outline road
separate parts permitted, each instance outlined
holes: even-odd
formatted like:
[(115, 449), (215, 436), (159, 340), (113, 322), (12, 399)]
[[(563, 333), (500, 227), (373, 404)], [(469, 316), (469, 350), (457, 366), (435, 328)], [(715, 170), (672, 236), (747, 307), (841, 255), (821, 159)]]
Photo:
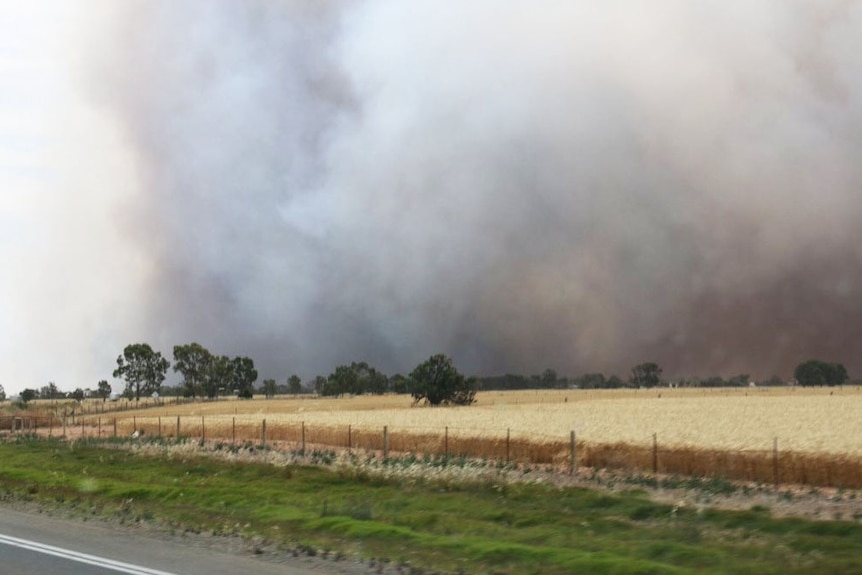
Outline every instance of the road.
[(239, 573), (267, 575), (317, 575), (346, 572), (333, 565), (331, 570), (325, 565), (302, 565), (302, 559), (291, 558), (289, 563), (276, 563), (260, 560), (248, 555), (237, 555), (214, 550), (213, 545), (199, 545), (175, 539), (163, 539), (142, 535), (132, 530), (117, 529), (107, 524), (55, 518), (42, 515), (10, 510), (0, 507), (0, 565), (3, 573), (22, 573), (28, 575), (114, 575), (121, 573), (136, 575), (235, 575)]

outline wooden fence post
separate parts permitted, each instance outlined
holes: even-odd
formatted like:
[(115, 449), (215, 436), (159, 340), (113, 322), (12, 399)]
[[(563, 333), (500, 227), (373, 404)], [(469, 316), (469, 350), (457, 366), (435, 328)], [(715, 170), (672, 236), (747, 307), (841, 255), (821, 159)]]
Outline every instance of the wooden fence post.
[(202, 436), (201, 441), (205, 443), (206, 438), (205, 431), (205, 418), (202, 414), (201, 418), (201, 422), (202, 428), (201, 432)]
[(266, 419), (262, 419), (262, 446), (265, 450), (266, 446)]
[(657, 472), (657, 435), (655, 432), (653, 435), (653, 442), (652, 461), (653, 473), (656, 474)]
[(98, 420), (98, 438), (101, 439), (101, 417), (99, 417)]
[(304, 420), (301, 424), (301, 454), (303, 455), (305, 454), (306, 446), (306, 435), (305, 424)]
[(159, 416), (158, 419), (158, 438), (161, 439), (162, 435), (162, 429), (161, 420), (161, 416)]
[(348, 426), (348, 435), (347, 448), (350, 449), (352, 448), (352, 426), (350, 423)]
[(778, 453), (778, 441), (776, 436), (773, 443), (773, 477), (774, 485), (778, 486), (779, 480), (779, 476)]
[(389, 443), (388, 426), (384, 426), (383, 431), (383, 452), (384, 460), (388, 459)]
[(136, 416), (133, 416), (133, 432), (136, 431), (137, 431), (136, 420)]
[(117, 436), (117, 421), (115, 416), (113, 419), (113, 437), (116, 438)]
[(81, 437), (82, 439), (86, 436), (85, 435), (84, 419), (82, 416), (80, 420), (81, 422)]
[(176, 439), (178, 443), (180, 439), (180, 434), (181, 426), (180, 421), (180, 417), (178, 414), (177, 418), (176, 427)]
[(444, 456), (448, 458), (449, 453), (448, 442), (448, 426), (445, 427), (444, 438)]
[(63, 437), (67, 436), (66, 435), (67, 418), (64, 410), (63, 421)]
[(509, 463), (510, 457), (510, 428), (507, 428), (506, 447), (506, 463)]
[(232, 443), (235, 444), (236, 442), (236, 417), (232, 417)]
[(574, 429), (570, 434), (570, 475), (574, 475), (577, 469), (576, 460), (576, 435)]

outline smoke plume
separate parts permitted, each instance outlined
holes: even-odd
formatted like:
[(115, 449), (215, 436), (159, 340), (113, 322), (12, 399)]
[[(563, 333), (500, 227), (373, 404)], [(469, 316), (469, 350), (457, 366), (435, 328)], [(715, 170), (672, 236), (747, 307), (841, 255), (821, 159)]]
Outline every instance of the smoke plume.
[(147, 340), (169, 354), (172, 344), (197, 340), (216, 352), (253, 356), (263, 376), (327, 373), (338, 364), (362, 359), (387, 372), (405, 372), (433, 353), (445, 352), (470, 373), (536, 373), (549, 366), (570, 375), (591, 371), (624, 374), (636, 363), (655, 360), (670, 374), (789, 376), (797, 363), (812, 356), (845, 363), (854, 377), (862, 366), (862, 182), (862, 2), (848, 1), (687, 2), (682, 0), (590, 2), (293, 1), (124, 3), (92, 39), (87, 90), (118, 123), (135, 168), (110, 175), (105, 186), (133, 184), (137, 192), (118, 204), (122, 236), (148, 263), (128, 305), (139, 310), (113, 354), (132, 341)]

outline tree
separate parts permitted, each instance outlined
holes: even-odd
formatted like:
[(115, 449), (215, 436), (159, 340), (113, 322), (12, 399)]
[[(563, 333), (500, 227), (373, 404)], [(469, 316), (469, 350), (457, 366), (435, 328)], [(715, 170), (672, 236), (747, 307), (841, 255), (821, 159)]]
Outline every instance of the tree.
[(299, 376), (294, 374), (288, 378), (287, 382), (289, 393), (296, 395), (302, 393), (302, 384), (301, 380)]
[(210, 399), (218, 398), (219, 392), (232, 392), (235, 388), (235, 377), (233, 360), (227, 356), (222, 355), (220, 356), (212, 356), (205, 371), (201, 393), (201, 397), (206, 397)]
[(35, 389), (26, 388), (20, 393), (21, 404), (25, 405), (37, 397), (38, 393)]
[(662, 369), (655, 363), (649, 362), (639, 364), (632, 368), (632, 373), (630, 379), (632, 386), (637, 388), (641, 387), (645, 387), (649, 388), (658, 386), (661, 382), (660, 377), (662, 373)]
[(6, 396), (5, 390), (1, 384), (0, 387), (0, 401), (5, 401), (7, 397)]
[(326, 395), (326, 390), (328, 385), (328, 381), (326, 377), (321, 375), (316, 375), (313, 381), (313, 388), (315, 392), (319, 395)]
[(443, 354), (436, 354), (417, 366), (410, 374), (410, 382), (411, 393), (415, 404), (421, 401), (431, 405), (468, 405), (475, 402), (476, 384), (475, 378), (467, 378), (458, 372), (450, 358)]
[(198, 343), (194, 342), (186, 345), (175, 345), (173, 349), (174, 364), (173, 371), (181, 373), (183, 377), (182, 386), (186, 397), (203, 397), (212, 374), (210, 374), (214, 358), (208, 350)]
[(78, 386), (70, 395), (70, 397), (76, 401), (81, 402), (84, 398), (85, 394), (83, 390), (79, 387)]
[(154, 392), (158, 392), (170, 365), (169, 361), (162, 357), (161, 352), (156, 352), (146, 343), (128, 344), (122, 353), (117, 359), (117, 368), (113, 373), (113, 377), (125, 379), (126, 384), (125, 393), (129, 396), (133, 396), (137, 402), (142, 394), (149, 395)]
[(263, 392), (265, 397), (269, 399), (275, 396), (277, 392), (277, 384), (275, 379), (265, 379), (263, 382)]
[(805, 386), (824, 385), (832, 386), (844, 384), (849, 378), (846, 368), (841, 363), (829, 363), (825, 361), (815, 359), (811, 359), (798, 365), (794, 371), (794, 376), (798, 384)]
[(355, 371), (348, 365), (339, 365), (332, 374), (328, 375), (327, 382), (323, 389), (322, 395), (337, 396), (342, 396), (346, 394), (358, 394), (357, 375)]
[(60, 392), (54, 381), (48, 383), (48, 385), (42, 387), (38, 396), (42, 399), (61, 399), (63, 396), (62, 392)]
[(404, 394), (409, 392), (409, 379), (401, 374), (394, 374), (389, 379), (388, 386), (390, 390), (394, 393), (399, 394)]
[(105, 380), (102, 380), (98, 382), (97, 392), (97, 396), (102, 398), (104, 402), (104, 400), (110, 397), (112, 389), (111, 385)]
[(231, 362), (231, 384), (230, 389), (237, 393), (238, 397), (248, 399), (253, 398), (254, 384), (258, 377), (258, 373), (255, 368), (253, 360), (248, 357), (235, 357)]

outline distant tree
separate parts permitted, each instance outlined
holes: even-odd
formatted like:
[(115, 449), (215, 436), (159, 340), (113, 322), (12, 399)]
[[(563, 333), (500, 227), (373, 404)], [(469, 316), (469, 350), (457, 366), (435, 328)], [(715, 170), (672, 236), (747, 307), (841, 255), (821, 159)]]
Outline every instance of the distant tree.
[(825, 361), (815, 359), (811, 359), (798, 365), (794, 371), (794, 377), (800, 385), (806, 386), (825, 385), (832, 386), (844, 384), (849, 378), (846, 369), (842, 364), (836, 363), (829, 363)]
[(110, 397), (112, 389), (111, 385), (105, 380), (98, 381), (97, 396), (104, 400)]
[(175, 345), (173, 349), (173, 371), (181, 373), (183, 377), (182, 385), (185, 397), (203, 397), (207, 391), (208, 384), (211, 380), (213, 363), (214, 359), (212, 354), (199, 343), (194, 342), (186, 345)]
[(395, 374), (390, 377), (388, 383), (388, 389), (394, 393), (400, 394), (404, 394), (409, 392), (409, 379), (401, 374)]
[(468, 405), (475, 402), (476, 384), (475, 378), (467, 378), (458, 372), (450, 358), (443, 354), (436, 354), (417, 366), (410, 374), (410, 382), (411, 393), (415, 404), (421, 401), (431, 405)]
[(254, 384), (258, 377), (258, 373), (251, 358), (242, 356), (244, 357), (236, 357), (231, 361), (232, 381), (231, 390), (236, 393), (239, 398), (250, 399), (253, 397)]
[(128, 344), (117, 358), (117, 368), (113, 373), (113, 377), (125, 379), (126, 385), (125, 393), (138, 401), (142, 394), (149, 395), (153, 392), (158, 392), (170, 365), (169, 361), (162, 357), (161, 352), (156, 352), (146, 343)]
[(328, 396), (341, 396), (352, 393), (356, 393), (357, 389), (357, 375), (353, 369), (347, 365), (340, 365), (326, 378), (326, 382), (320, 394)]
[(548, 388), (553, 388), (557, 386), (558, 378), (557, 372), (554, 369), (548, 368), (541, 374), (541, 377), (540, 377), (543, 387)]
[(611, 375), (605, 382), (605, 388), (615, 389), (625, 387), (625, 383), (620, 377), (616, 375)]
[(351, 368), (356, 375), (356, 386), (359, 393), (385, 394), (388, 389), (388, 379), (385, 374), (378, 371), (373, 367), (369, 366), (366, 362), (351, 363)]
[(20, 395), (21, 402), (24, 406), (27, 404), (38, 396), (38, 393), (35, 389), (25, 388)]
[(271, 378), (263, 380), (263, 392), (264, 396), (268, 399), (272, 398), (276, 395), (278, 386), (276, 380)]
[(296, 395), (302, 393), (302, 382), (299, 376), (293, 373), (287, 380), (288, 389), (289, 393)]
[(64, 397), (64, 395), (58, 388), (54, 381), (48, 383), (48, 385), (42, 387), (39, 396), (42, 399), (52, 399), (50, 400), (60, 399)]
[(328, 385), (328, 380), (325, 376), (317, 375), (313, 381), (313, 388), (315, 392), (319, 395), (326, 395), (325, 391)]
[(585, 374), (575, 378), (572, 380), (572, 384), (581, 389), (601, 389), (607, 387), (607, 382), (604, 375), (601, 373), (593, 373), (591, 374)]
[(639, 364), (632, 368), (630, 382), (635, 388), (642, 387), (650, 388), (658, 386), (661, 382), (662, 369), (655, 363), (648, 362)]
[(70, 397), (76, 401), (81, 402), (84, 398), (85, 394), (83, 390), (79, 387), (72, 392), (71, 391)]
[(212, 399), (217, 398), (220, 392), (238, 392), (237, 379), (235, 368), (234, 360), (224, 355), (217, 356), (213, 355), (206, 369), (204, 380), (202, 396)]
[(784, 380), (778, 375), (774, 375), (767, 380), (759, 382), (758, 385), (765, 386), (781, 386), (786, 385)]
[(730, 377), (727, 381), (727, 385), (731, 387), (747, 387), (751, 380), (749, 374), (741, 374), (734, 376)]
[(5, 391), (5, 390), (1, 384), (0, 387), (0, 401), (5, 401), (7, 397)]

